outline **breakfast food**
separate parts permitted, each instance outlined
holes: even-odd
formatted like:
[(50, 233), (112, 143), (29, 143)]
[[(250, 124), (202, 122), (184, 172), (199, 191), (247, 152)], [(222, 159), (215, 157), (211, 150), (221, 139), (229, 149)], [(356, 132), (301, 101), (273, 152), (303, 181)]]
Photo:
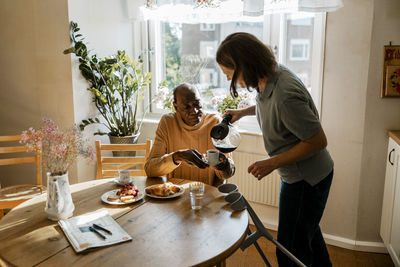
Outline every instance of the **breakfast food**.
[(122, 196), (121, 195), (120, 200), (125, 203), (130, 203), (135, 202), (134, 196), (130, 195), (126, 195), (128, 196)]
[(136, 187), (135, 185), (126, 185), (116, 192), (116, 195), (111, 195), (107, 197), (107, 200), (110, 201), (117, 201), (119, 200), (124, 203), (132, 203), (136, 201), (135, 197), (136, 197), (139, 191)]
[(111, 195), (107, 197), (107, 200), (110, 201), (116, 201), (120, 199), (120, 197), (119, 196), (115, 196)]
[(168, 183), (156, 185), (149, 187), (145, 189), (146, 193), (149, 194), (156, 196), (165, 197), (172, 195), (179, 192), (181, 189), (179, 186), (175, 185), (170, 182), (168, 182)]
[(135, 185), (124, 185), (117, 193), (120, 197), (127, 196), (136, 196), (139, 190), (137, 189)]

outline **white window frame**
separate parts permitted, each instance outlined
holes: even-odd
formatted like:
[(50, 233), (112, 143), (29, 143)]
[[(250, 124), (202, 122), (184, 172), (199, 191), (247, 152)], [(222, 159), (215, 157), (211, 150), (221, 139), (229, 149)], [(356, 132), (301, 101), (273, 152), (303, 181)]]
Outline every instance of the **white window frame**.
[[(321, 115), (322, 84), (323, 76), (325, 36), (326, 12), (315, 13), (314, 18), (314, 31), (312, 43), (312, 59), (311, 92), (314, 102)], [(286, 17), (282, 16), (277, 20), (273, 19), (271, 15), (264, 15), (264, 25), (271, 25), (271, 27), (264, 27), (263, 38), (264, 43), (272, 47), (278, 47), (278, 61), (283, 64), (286, 64), (285, 59), (286, 44), (285, 40), (286, 32)], [(150, 53), (151, 61), (149, 64), (149, 68), (152, 73), (152, 82), (149, 95), (146, 98), (150, 104), (150, 95), (156, 92), (157, 86), (161, 79), (162, 68), (156, 66), (162, 66), (163, 53)], [(161, 48), (160, 38), (154, 32), (160, 32), (160, 22), (151, 21), (146, 24), (146, 29), (142, 31), (142, 35), (146, 33), (150, 36), (147, 44), (142, 47), (142, 50), (146, 49), (152, 51), (162, 51)], [(241, 119), (240, 128), (243, 132), (247, 132), (261, 134), (258, 124), (254, 115)], [(171, 111), (157, 108), (156, 105), (152, 105), (151, 111), (147, 117), (157, 119), (163, 114)], [(281, 30), (277, 36), (273, 31), (278, 25)]]
[[(150, 67), (149, 68), (152, 74), (152, 80), (150, 88), (150, 92), (145, 97), (144, 101), (148, 102), (149, 104), (157, 91), (157, 86), (162, 80), (162, 76), (164, 66), (163, 57), (163, 52), (161, 44), (161, 40), (160, 35), (155, 34), (158, 32), (161, 32), (161, 25), (160, 21), (147, 21), (148, 29), (146, 31), (149, 37), (145, 48), (153, 52), (151, 57), (152, 61), (149, 63)], [(146, 117), (153, 119), (159, 119), (162, 115), (171, 111), (161, 108), (158, 108), (156, 104), (152, 102), (150, 110)], [(163, 67), (157, 67), (162, 65)]]
[(326, 17), (326, 13), (325, 12), (321, 13), (316, 13), (315, 15), (313, 40), (312, 61), (311, 88), (311, 95), (321, 118), (322, 102), (322, 88), (324, 68), (324, 57), (325, 39)]

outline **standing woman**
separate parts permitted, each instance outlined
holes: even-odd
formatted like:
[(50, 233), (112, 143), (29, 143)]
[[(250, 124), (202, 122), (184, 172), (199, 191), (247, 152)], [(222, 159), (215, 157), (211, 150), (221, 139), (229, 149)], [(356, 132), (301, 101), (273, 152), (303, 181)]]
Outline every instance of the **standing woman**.
[[(277, 63), (271, 50), (253, 35), (246, 33), (240, 32), (229, 35), (219, 46), (216, 57), (217, 62), (224, 73), (231, 82), (230, 91), (233, 96), (237, 96), (237, 85), (243, 88), (255, 88), (258, 92), (256, 105), (242, 110), (228, 110), (224, 115), (232, 114), (232, 123), (247, 115), (256, 115), (259, 124), (263, 135), (265, 148), (270, 157), (257, 161), (248, 167), (248, 172), (260, 180), (277, 168), (282, 180), (279, 210), (278, 241), (307, 266), (332, 266), (326, 246), (319, 225), (329, 193), (333, 175), (333, 161), (326, 148), (327, 142), (326, 137), (320, 123), (317, 110), (310, 95), (301, 80), (287, 68)], [(295, 265), (288, 257), (278, 250), (276, 252), (279, 266), (290, 266)]]

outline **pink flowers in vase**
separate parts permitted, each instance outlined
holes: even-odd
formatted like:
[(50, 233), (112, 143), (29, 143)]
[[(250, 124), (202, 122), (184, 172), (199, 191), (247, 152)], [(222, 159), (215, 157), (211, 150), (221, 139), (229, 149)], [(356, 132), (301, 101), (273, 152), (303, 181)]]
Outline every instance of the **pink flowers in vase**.
[(94, 161), (95, 153), (93, 147), (87, 144), (78, 128), (75, 126), (62, 130), (50, 119), (44, 118), (42, 119), (43, 125), (40, 129), (36, 130), (31, 127), (27, 130), (22, 132), (22, 138), (20, 143), (27, 145), (30, 151), (38, 150), (41, 146), (42, 159), (44, 171), (49, 172), (53, 175), (60, 175), (65, 174), (70, 166), (74, 163), (78, 156), (82, 156), (91, 160)]

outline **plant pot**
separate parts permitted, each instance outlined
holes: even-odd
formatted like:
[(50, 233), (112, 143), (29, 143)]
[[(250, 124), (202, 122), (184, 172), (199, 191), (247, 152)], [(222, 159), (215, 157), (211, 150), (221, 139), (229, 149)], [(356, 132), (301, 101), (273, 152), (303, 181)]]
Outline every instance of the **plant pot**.
[(69, 184), (68, 177), (68, 171), (66, 174), (58, 176), (54, 176), (47, 172), (47, 199), (46, 204), (45, 211), (49, 219), (55, 221), (72, 217), (74, 209), (74, 205), (72, 201)]
[[(130, 136), (120, 136), (122, 137), (117, 136), (113, 136), (109, 135), (110, 143), (113, 144), (136, 144), (140, 133), (138, 133), (138, 134)], [(112, 152), (114, 157), (132, 157), (136, 156), (136, 152), (134, 151), (114, 151)]]

